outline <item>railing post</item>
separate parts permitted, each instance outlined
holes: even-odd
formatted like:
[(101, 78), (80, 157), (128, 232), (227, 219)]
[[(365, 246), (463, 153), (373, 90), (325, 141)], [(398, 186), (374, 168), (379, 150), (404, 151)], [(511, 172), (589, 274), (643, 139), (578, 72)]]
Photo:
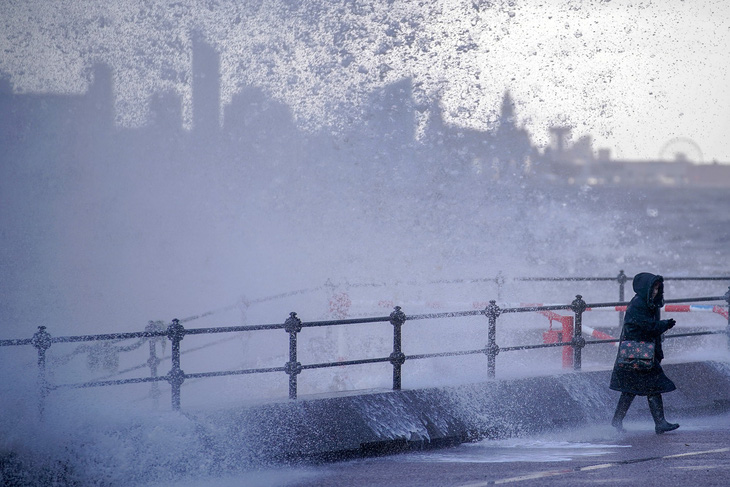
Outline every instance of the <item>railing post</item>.
[[(625, 284), (628, 280), (628, 277), (625, 275), (624, 270), (620, 270), (620, 271), (617, 277), (617, 280), (619, 284), (619, 301), (624, 303), (625, 297)], [(621, 329), (623, 325), (624, 315), (624, 311), (620, 311), (618, 317), (619, 315), (619, 329)]]
[(38, 331), (32, 336), (31, 344), (37, 349), (38, 355), (38, 367), (39, 397), (39, 412), (41, 419), (43, 416), (45, 404), (45, 399), (48, 394), (50, 389), (46, 374), (46, 350), (50, 348), (52, 344), (52, 337), (46, 330), (46, 326), (38, 326)]
[(185, 329), (178, 319), (173, 319), (171, 324), (167, 327), (167, 336), (171, 341), (171, 356), (172, 368), (168, 374), (167, 379), (171, 386), (172, 409), (176, 411), (180, 411), (180, 404), (181, 400), (180, 396), (181, 386), (185, 379), (185, 375), (180, 366), (180, 343), (185, 334)]
[[(158, 367), (162, 360), (156, 355), (156, 344), (159, 338), (153, 337), (148, 338), (149, 350), (149, 357), (147, 361), (147, 364), (150, 369), (150, 376), (154, 378), (158, 376)], [(150, 394), (155, 404), (156, 408), (158, 405), (160, 394), (159, 385), (157, 381), (152, 382)], [(145, 329), (145, 331), (152, 333), (161, 331), (164, 329), (160, 326), (160, 322), (149, 321)]]
[(576, 299), (571, 304), (571, 309), (575, 312), (574, 325), (574, 335), (572, 341), (574, 356), (574, 363), (573, 365), (575, 370), (581, 370), (582, 348), (585, 347), (585, 340), (582, 335), (582, 314), (587, 308), (586, 304), (581, 295), (576, 295)]
[(389, 357), (390, 362), (393, 366), (393, 390), (401, 390), (401, 369), (406, 359), (405, 355), (402, 351), (402, 326), (406, 321), (407, 317), (402, 311), (400, 306), (395, 306), (393, 311), (390, 315), (390, 322), (393, 326), (393, 351)]
[(293, 400), (297, 398), (297, 375), (301, 372), (302, 368), (301, 363), (297, 361), (297, 335), (302, 329), (302, 321), (297, 317), (295, 312), (291, 312), (289, 318), (286, 319), (284, 324), (286, 333), (289, 333), (289, 361), (285, 365), (285, 373), (289, 375), (289, 399)]
[(501, 309), (496, 304), (496, 300), (490, 300), (489, 305), (485, 308), (484, 313), (488, 318), (489, 322), (488, 333), (488, 343), (485, 351), (488, 358), (488, 378), (493, 379), (496, 374), (496, 357), (499, 353), (500, 349), (496, 342), (496, 322), (497, 318), (501, 313)]
[(726, 330), (727, 335), (728, 339), (728, 346), (730, 349), (730, 287), (729, 285), (728, 290), (724, 296), (725, 301), (726, 300), (728, 307), (728, 322)]

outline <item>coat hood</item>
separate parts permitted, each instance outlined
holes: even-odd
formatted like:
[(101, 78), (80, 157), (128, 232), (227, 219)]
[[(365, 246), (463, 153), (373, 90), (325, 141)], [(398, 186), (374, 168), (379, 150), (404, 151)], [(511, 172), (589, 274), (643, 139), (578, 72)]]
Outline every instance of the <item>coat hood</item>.
[[(641, 298), (644, 303), (651, 308), (664, 306), (663, 285), (663, 277), (660, 275), (656, 275), (649, 273), (639, 273), (633, 277), (633, 289), (637, 296)], [(656, 297), (652, 302), (651, 297), (651, 290), (656, 282), (660, 283), (659, 291)]]

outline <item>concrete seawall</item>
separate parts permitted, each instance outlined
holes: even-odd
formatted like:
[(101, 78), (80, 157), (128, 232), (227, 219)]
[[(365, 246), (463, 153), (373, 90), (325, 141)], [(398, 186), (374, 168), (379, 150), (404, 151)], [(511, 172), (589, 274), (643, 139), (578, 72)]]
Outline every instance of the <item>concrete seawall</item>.
[[(367, 391), (327, 397), (313, 397), (217, 412), (214, 416), (208, 413), (187, 413), (188, 417), (200, 425), (210, 447), (220, 450), (222, 456), (229, 457), (231, 449), (236, 451), (235, 460), (242, 463), (299, 460), (323, 460), (444, 446), (482, 438), (498, 438), (596, 422), (603, 425), (609, 421), (619, 394), (608, 389), (610, 371), (564, 373), (559, 375), (494, 381), (459, 386), (397, 391)], [(689, 416), (716, 414), (730, 410), (730, 364), (723, 362), (695, 362), (665, 365), (664, 369), (679, 389), (665, 396), (665, 408), (669, 418), (676, 420)], [(646, 401), (638, 398), (629, 413), (628, 418), (650, 418)]]

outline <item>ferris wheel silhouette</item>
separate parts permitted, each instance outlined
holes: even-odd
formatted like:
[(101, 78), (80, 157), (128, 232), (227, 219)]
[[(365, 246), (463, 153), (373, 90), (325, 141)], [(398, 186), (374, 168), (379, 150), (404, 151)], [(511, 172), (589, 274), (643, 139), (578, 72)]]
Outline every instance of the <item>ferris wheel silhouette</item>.
[(703, 162), (703, 154), (698, 144), (691, 139), (686, 137), (677, 137), (670, 140), (663, 145), (659, 152), (659, 160), (689, 161), (699, 163)]

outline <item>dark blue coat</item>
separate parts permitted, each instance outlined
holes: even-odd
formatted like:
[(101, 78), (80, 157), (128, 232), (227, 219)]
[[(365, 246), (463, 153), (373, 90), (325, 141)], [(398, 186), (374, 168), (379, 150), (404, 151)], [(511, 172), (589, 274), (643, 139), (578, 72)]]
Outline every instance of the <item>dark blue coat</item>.
[[(625, 315), (621, 338), (623, 340), (653, 341), (655, 345), (654, 367), (648, 371), (627, 370), (614, 365), (609, 387), (613, 390), (640, 395), (660, 394), (673, 391), (677, 388), (672, 381), (665, 375), (661, 366), (661, 362), (664, 356), (661, 341), (661, 335), (670, 328), (669, 320), (660, 320), (660, 308), (664, 305), (663, 286), (663, 276), (646, 273), (640, 273), (633, 278), (633, 289), (636, 294), (628, 305)], [(652, 288), (657, 281), (660, 285), (659, 291), (654, 300), (650, 299)]]

